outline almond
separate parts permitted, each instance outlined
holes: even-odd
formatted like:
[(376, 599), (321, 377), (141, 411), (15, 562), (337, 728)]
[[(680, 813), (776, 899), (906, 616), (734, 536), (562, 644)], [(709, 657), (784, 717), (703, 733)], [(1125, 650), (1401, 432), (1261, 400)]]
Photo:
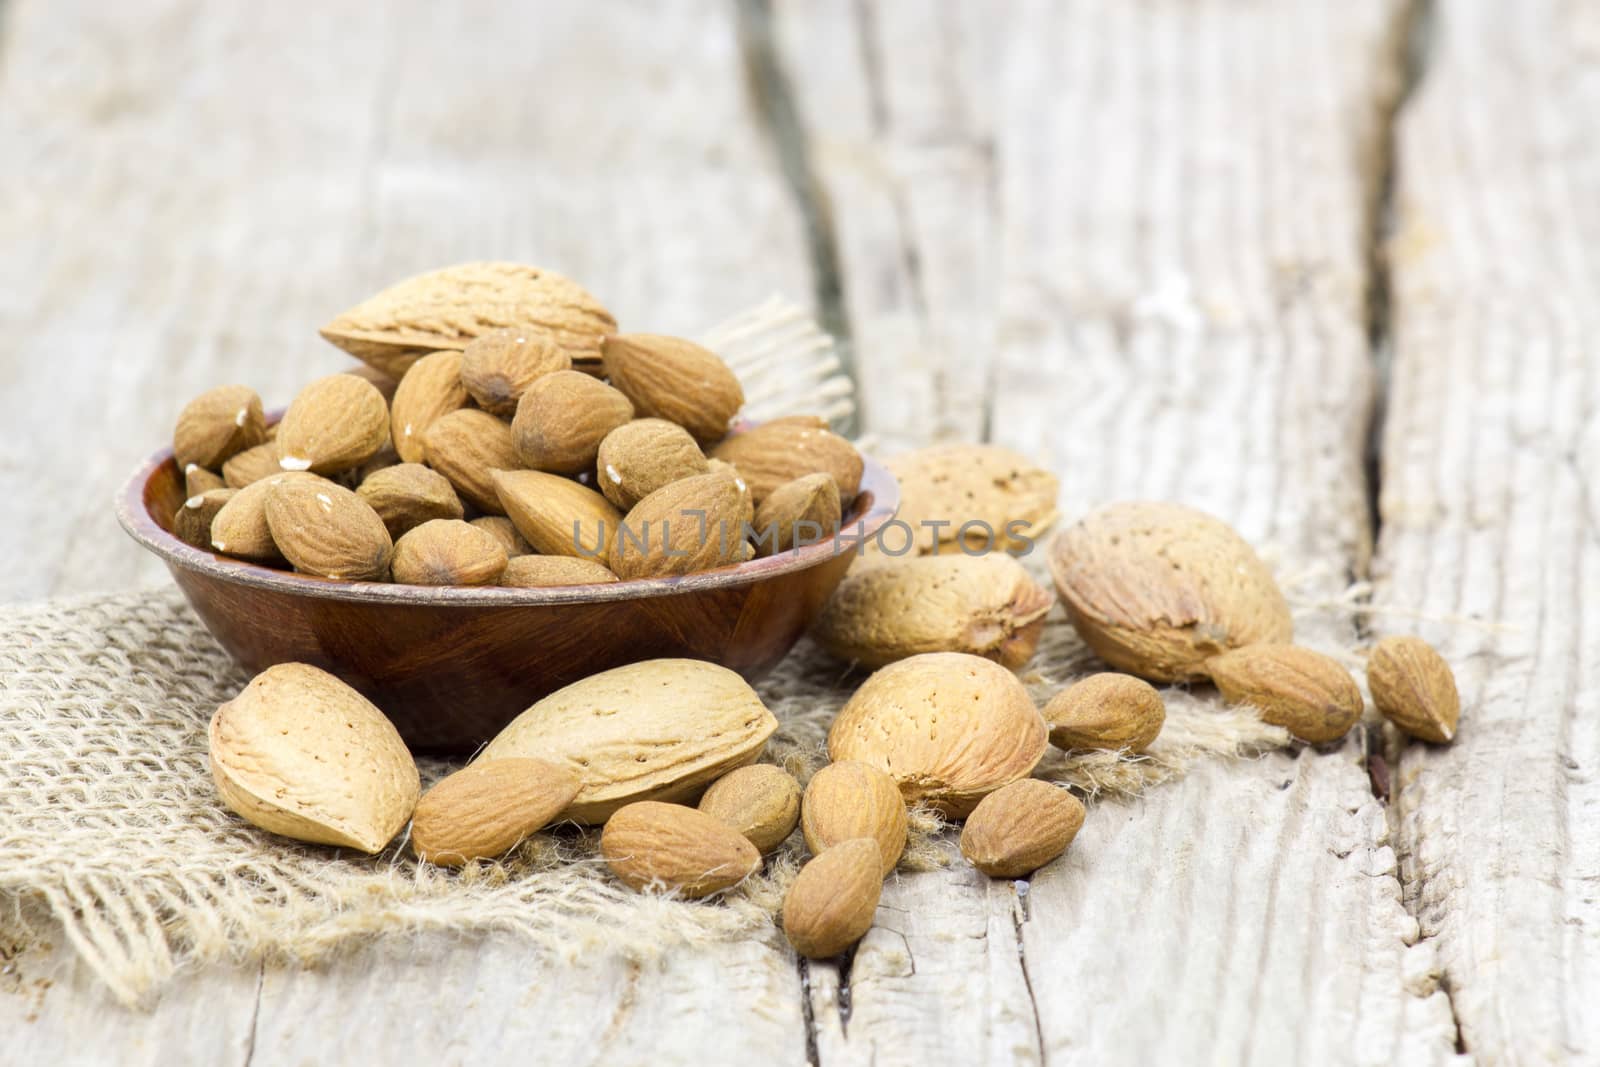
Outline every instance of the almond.
[(188, 403), (180, 413), (174, 432), (174, 455), (180, 470), (192, 464), (205, 468), (216, 468), (232, 456), (265, 440), (265, 425), (261, 400), (255, 391), (241, 384), (212, 388)]
[(335, 374), (316, 380), (299, 392), (281, 420), (277, 440), (280, 468), (293, 471), (306, 471), (326, 475), (357, 467), (380, 450), (388, 437), (389, 411), (381, 394), (370, 382), (349, 374)]
[(985, 796), (1004, 785), (1030, 775), (1047, 747), (1047, 727), (1022, 684), (1009, 670), (981, 657), (958, 653), (928, 653), (901, 660), (877, 671), (861, 686), (836, 716), (828, 735), (828, 753), (834, 761), (859, 760), (882, 769), (894, 777), (908, 803), (925, 802), (948, 817), (964, 817)]
[(871, 928), (882, 889), (882, 877), (877, 870), (875, 845), (871, 840), (857, 839), (842, 843), (806, 863), (784, 896), (781, 920), (785, 935), (798, 955), (813, 959), (824, 959), (839, 955), (866, 935)]
[(1256, 644), (1217, 656), (1206, 664), (1212, 678), (1228, 703), (1255, 706), (1264, 721), (1284, 727), (1297, 738), (1317, 745), (1342, 739), (1360, 718), (1364, 704), (1359, 687), (1346, 669), (1333, 658), (1300, 647), (1283, 644)]
[(463, 354), (453, 351), (441, 351), (424, 356), (415, 362), (400, 381), (391, 403), (390, 434), (399, 457), (406, 462), (421, 462), (425, 457), (425, 434), (434, 422), (445, 415), (468, 406), (471, 398), (461, 379)]
[(802, 792), (797, 781), (782, 769), (771, 764), (755, 764), (730, 771), (714, 782), (699, 801), (698, 809), (715, 817), (741, 833), (763, 854), (773, 851), (788, 838), (799, 822)]
[(1031, 659), (1055, 596), (1035, 582), (1015, 559), (1005, 555), (969, 556), (922, 556), (848, 574), (824, 608), (813, 629), (814, 638), (835, 656), (873, 668), (925, 652), (963, 652), (982, 656), (1014, 669)]
[(275, 440), (269, 440), (238, 453), (226, 461), (222, 467), (222, 476), (227, 487), (240, 489), (265, 478), (283, 473), (279, 463), (278, 447)]
[(214, 519), (224, 506), (239, 490), (219, 488), (189, 497), (177, 510), (172, 518), (171, 531), (176, 537), (193, 547), (212, 552), (211, 527)]
[(817, 543), (838, 533), (842, 515), (841, 501), (837, 484), (829, 474), (819, 472), (803, 476), (781, 485), (768, 495), (754, 514), (754, 528), (758, 555), (773, 555)]
[(1130, 675), (1108, 672), (1090, 675), (1054, 695), (1044, 708), (1044, 717), (1050, 725), (1050, 742), (1063, 749), (1125, 750), (1131, 753), (1141, 753), (1157, 738), (1164, 723), (1165, 709), (1159, 693), (1147, 683)]
[(517, 588), (538, 588), (618, 582), (617, 576), (603, 565), (594, 560), (571, 556), (547, 555), (524, 555), (511, 558), (498, 583), (503, 586)]
[(906, 846), (908, 819), (906, 803), (896, 782), (887, 772), (867, 763), (847, 760), (829, 764), (814, 775), (804, 791), (802, 803), (802, 831), (808, 850), (818, 856), (840, 842), (867, 837), (877, 844), (881, 866), (880, 879), (895, 868)]
[(464, 511), (461, 501), (447, 478), (422, 464), (403, 463), (373, 471), (362, 481), (356, 491), (378, 514), (393, 538), (398, 538), (408, 531), (426, 522), (437, 519), (462, 519)]
[(622, 807), (606, 821), (599, 845), (602, 856), (618, 879), (634, 890), (665, 890), (698, 899), (731, 887), (759, 869), (762, 859), (754, 846), (739, 833), (712, 816), (683, 805), (642, 800)]
[(608, 562), (614, 572), (623, 579), (654, 578), (698, 572), (741, 562), (745, 533), (747, 503), (732, 478), (720, 473), (709, 473), (672, 482), (641, 500), (623, 519), (612, 539)]
[(401, 465), (401, 460), (391, 441), (386, 440), (385, 444), (371, 457), (360, 465), (342, 474), (340, 480), (348, 482), (348, 487), (357, 488), (372, 475), (377, 472)]
[(1050, 549), (1050, 569), (1071, 621), (1088, 646), (1116, 669), (1155, 681), (1203, 680), (1207, 659), (1250, 644), (1288, 642), (1293, 628), (1289, 609), (1269, 570), (1244, 540), (1223, 522), (1201, 512), (1171, 503), (1127, 502), (1104, 507), (1059, 534)]
[(708, 462), (699, 445), (688, 431), (673, 423), (658, 418), (642, 418), (620, 425), (605, 436), (597, 453), (597, 483), (605, 496), (620, 509), (630, 509), (646, 496), (671, 482), (709, 472)]
[(531, 469), (570, 474), (593, 469), (601, 442), (610, 433), (633, 418), (633, 406), (621, 392), (583, 372), (566, 370), (548, 374), (533, 382), (522, 395), (512, 425), (513, 441), (523, 464)]
[(608, 561), (610, 539), (623, 520), (614, 508), (598, 493), (566, 478), (544, 472), (520, 470), (494, 471), (492, 479), (501, 506), (521, 534), (536, 551), (548, 555), (567, 555), (591, 559), (603, 565)]
[(1398, 636), (1381, 640), (1372, 650), (1367, 669), (1369, 686), (1377, 710), (1408, 735), (1433, 743), (1448, 743), (1455, 735), (1459, 721), (1460, 701), (1454, 676), (1448, 664), (1433, 647), (1418, 637)]
[(347, 374), (361, 378), (372, 384), (384, 398), (386, 403), (391, 403), (399, 385), (399, 379), (370, 365), (359, 364), (342, 372)]
[(509, 418), (517, 411), (519, 400), (533, 382), (544, 376), (571, 368), (571, 357), (547, 333), (507, 328), (483, 334), (467, 344), (461, 354), (460, 376), (462, 384), (482, 408), (498, 416)]
[(1066, 790), (1038, 779), (1024, 779), (999, 789), (980, 802), (968, 818), (960, 837), (960, 850), (976, 868), (994, 878), (1021, 878), (1050, 862), (1066, 851), (1084, 822), (1085, 810), (1081, 802)]
[(960, 547), (977, 552), (993, 550), (1027, 550), (1035, 537), (1056, 519), (1059, 479), (1012, 450), (989, 444), (943, 444), (909, 452), (886, 461), (886, 466), (900, 484), (901, 502), (896, 518), (911, 527), (917, 552), (939, 552), (942, 546)]
[(494, 471), (515, 469), (521, 465), (512, 443), (511, 429), (505, 422), (481, 410), (463, 409), (442, 415), (429, 426), (423, 439), (427, 464), (446, 477), (465, 500), (481, 511), (493, 514), (504, 513), (493, 479)]
[(184, 469), (185, 489), (186, 496), (192, 498), (207, 492), (228, 487), (224, 478), (211, 470), (192, 463)]
[(301, 572), (323, 577), (361, 581), (381, 581), (387, 577), (394, 545), (379, 515), (354, 492), (325, 479), (312, 477), (303, 479), (280, 479), (272, 482), (265, 503), (265, 514), (273, 539), (281, 553)]
[(683, 339), (653, 334), (628, 334), (606, 337), (602, 350), (604, 371), (614, 386), (627, 396), (641, 416), (661, 418), (681, 426), (702, 444), (717, 442), (726, 435), (730, 422), (744, 404), (744, 393), (736, 375), (719, 356), (701, 346)]
[(402, 375), (420, 354), (441, 349), (462, 350), (472, 339), (500, 328), (516, 328), (547, 335), (576, 362), (598, 363), (601, 337), (615, 331), (616, 321), (594, 297), (576, 283), (552, 271), (514, 263), (480, 262), (456, 265), (403, 280), (336, 317), (320, 330), (324, 338), (356, 357), (391, 374)]
[(216, 552), (248, 561), (267, 563), (282, 563), (284, 558), (273, 537), (266, 513), (267, 500), (275, 485), (288, 480), (313, 480), (320, 483), (324, 480), (303, 472), (280, 472), (251, 483), (231, 497), (215, 515), (211, 523), (211, 546)]
[(394, 546), (392, 568), (394, 581), (403, 584), (430, 586), (466, 586), (491, 585), (499, 582), (508, 562), (504, 549), (494, 536), (459, 519), (435, 519), (423, 523), (403, 535)]
[(841, 502), (853, 502), (858, 491), (864, 465), (861, 455), (847, 440), (806, 420), (775, 420), (726, 439), (712, 451), (712, 456), (733, 464), (750, 488), (755, 505), (759, 507), (767, 496), (786, 483), (805, 475), (819, 472), (829, 474), (838, 486)]
[(354, 848), (367, 853), (378, 853), (409, 820), (421, 789), (417, 769), (398, 733), (381, 711), (333, 675), (301, 663), (275, 665), (255, 677), (237, 697), (219, 707), (209, 725), (211, 769), (225, 806), (261, 829), (298, 840)]
[(418, 857), (440, 866), (460, 866), (471, 860), (502, 855), (548, 824), (568, 805), (579, 788), (579, 777), (573, 768), (538, 759), (520, 758), (476, 763), (449, 775), (428, 790), (416, 805), (412, 821), (411, 844)]
[(470, 521), (472, 525), (492, 534), (501, 543), (509, 559), (533, 553), (532, 548), (516, 529), (510, 519), (504, 516), (484, 516)]
[(731, 670), (699, 660), (661, 659), (626, 665), (580, 680), (538, 701), (505, 728), (484, 750), (481, 760), (530, 755), (569, 763), (578, 768), (584, 783), (565, 816), (582, 824), (600, 823), (624, 804), (647, 799), (673, 801), (691, 798), (707, 784), (733, 768), (755, 761), (778, 724), (749, 684)]

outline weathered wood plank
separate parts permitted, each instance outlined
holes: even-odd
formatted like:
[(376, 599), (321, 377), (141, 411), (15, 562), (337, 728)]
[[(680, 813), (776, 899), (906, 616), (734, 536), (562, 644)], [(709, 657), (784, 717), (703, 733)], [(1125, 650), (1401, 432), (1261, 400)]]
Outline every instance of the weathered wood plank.
[(1376, 633), (1417, 633), (1438, 645), (1455, 670), (1464, 701), (1460, 735), (1450, 747), (1404, 746), (1397, 778), (1398, 845), (1409, 907), (1437, 952), (1467, 1050), (1485, 1062), (1588, 1062), (1600, 1056), (1600, 1022), (1591, 1007), (1600, 988), (1600, 840), (1593, 817), (1600, 804), (1600, 612), (1592, 596), (1600, 569), (1600, 388), (1595, 246), (1600, 239), (1600, 149), (1592, 136), (1600, 89), (1592, 73), (1600, 19), (1588, 4), (1466, 2), (1440, 5), (1425, 78), (1399, 126), (1397, 231), (1390, 246), (1394, 345), (1393, 381), (1384, 452), (1376, 601), (1416, 610), (1425, 618), (1378, 615)]

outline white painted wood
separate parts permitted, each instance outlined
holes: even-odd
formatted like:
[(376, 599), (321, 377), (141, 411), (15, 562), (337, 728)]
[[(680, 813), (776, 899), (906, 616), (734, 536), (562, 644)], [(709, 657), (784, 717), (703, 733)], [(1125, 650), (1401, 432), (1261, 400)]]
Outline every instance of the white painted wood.
[(1460, 731), (1451, 747), (1405, 746), (1397, 774), (1398, 844), (1409, 906), (1436, 951), (1468, 1051), (1487, 1063), (1593, 1062), (1600, 1057), (1600, 903), (1593, 888), (1600, 869), (1600, 783), (1600, 612), (1594, 596), (1600, 571), (1600, 383), (1597, 243), (1600, 239), (1600, 155), (1593, 138), (1600, 88), (1593, 75), (1600, 20), (1588, 4), (1467, 2), (1440, 5), (1424, 82), (1399, 126), (1398, 217), (1390, 247), (1394, 324), (1393, 384), (1385, 438), (1376, 598), (1433, 619), (1378, 615), (1376, 633), (1416, 633), (1439, 646), (1455, 670), (1464, 701)]

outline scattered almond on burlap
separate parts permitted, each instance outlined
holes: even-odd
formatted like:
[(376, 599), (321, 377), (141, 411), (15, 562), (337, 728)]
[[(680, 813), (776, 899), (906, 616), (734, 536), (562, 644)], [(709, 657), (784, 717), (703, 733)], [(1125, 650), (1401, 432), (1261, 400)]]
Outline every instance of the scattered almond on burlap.
[(1044, 717), (1049, 725), (1051, 742), (1062, 749), (1123, 750), (1132, 753), (1144, 752), (1159, 734), (1165, 721), (1165, 707), (1159, 693), (1145, 681), (1126, 674), (1106, 672), (1091, 675), (1056, 693), (1044, 707)]
[(763, 854), (770, 852), (790, 836), (799, 823), (802, 793), (798, 782), (784, 770), (771, 764), (755, 764), (730, 771), (711, 785), (698, 803), (699, 810), (716, 817), (741, 833)]
[(419, 857), (438, 866), (460, 866), (472, 860), (500, 856), (553, 820), (573, 799), (581, 781), (575, 768), (536, 758), (509, 758), (475, 763), (445, 777), (426, 792), (417, 803), (412, 821), (411, 846)]
[(808, 861), (790, 886), (783, 901), (781, 922), (786, 937), (799, 956), (821, 960), (838, 955), (865, 936), (871, 928), (882, 889), (882, 876), (878, 869), (876, 844), (868, 838), (845, 841)]
[(1284, 727), (1297, 738), (1319, 745), (1343, 738), (1360, 718), (1365, 704), (1357, 683), (1339, 662), (1318, 652), (1288, 644), (1254, 644), (1210, 659), (1205, 666), (1225, 699), (1231, 704), (1256, 707), (1265, 722)]
[(1408, 636), (1383, 638), (1372, 650), (1367, 665), (1368, 684), (1377, 710), (1404, 732), (1421, 740), (1441, 744), (1453, 741), (1459, 721), (1460, 700), (1454, 676), (1448, 664), (1432, 646), (1419, 638)]
[(906, 847), (908, 826), (907, 804), (895, 779), (875, 765), (853, 760), (841, 760), (821, 768), (806, 785), (801, 804), (801, 827), (807, 847), (813, 854), (820, 855), (836, 844), (858, 838), (869, 838), (878, 844), (882, 878), (895, 868)]
[(961, 851), (974, 866), (991, 877), (1020, 879), (1062, 855), (1083, 825), (1086, 812), (1081, 802), (1065, 789), (1037, 779), (1023, 779), (999, 789), (980, 802), (967, 819), (959, 839)]
[(610, 869), (623, 883), (636, 890), (664, 889), (694, 899), (731, 887), (760, 868), (761, 857), (755, 846), (735, 829), (709, 814), (683, 805), (653, 801), (640, 801), (624, 805), (607, 819), (601, 835), (600, 852)]

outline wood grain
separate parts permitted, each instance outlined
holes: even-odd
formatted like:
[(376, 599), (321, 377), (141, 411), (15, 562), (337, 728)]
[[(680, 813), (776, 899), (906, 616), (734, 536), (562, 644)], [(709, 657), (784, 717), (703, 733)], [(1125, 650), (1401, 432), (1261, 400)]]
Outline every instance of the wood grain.
[(1409, 743), (1400, 752), (1394, 808), (1407, 904), (1436, 955), (1460, 1021), (1462, 1047), (1483, 1062), (1589, 1062), (1600, 1056), (1600, 1021), (1589, 1007), (1600, 990), (1600, 903), (1593, 892), (1600, 861), (1594, 814), (1600, 807), (1600, 613), (1593, 596), (1600, 567), (1600, 375), (1597, 371), (1596, 242), (1600, 240), (1600, 152), (1592, 135), (1600, 88), (1593, 74), (1600, 22), (1588, 5), (1549, 3), (1508, 6), (1471, 0), (1441, 6), (1424, 81), (1399, 126), (1397, 220), (1389, 247), (1394, 325), (1393, 382), (1384, 445), (1376, 602), (1407, 610), (1374, 617), (1376, 634), (1415, 633), (1437, 644), (1454, 668), (1463, 699), (1461, 732), (1448, 748)]

